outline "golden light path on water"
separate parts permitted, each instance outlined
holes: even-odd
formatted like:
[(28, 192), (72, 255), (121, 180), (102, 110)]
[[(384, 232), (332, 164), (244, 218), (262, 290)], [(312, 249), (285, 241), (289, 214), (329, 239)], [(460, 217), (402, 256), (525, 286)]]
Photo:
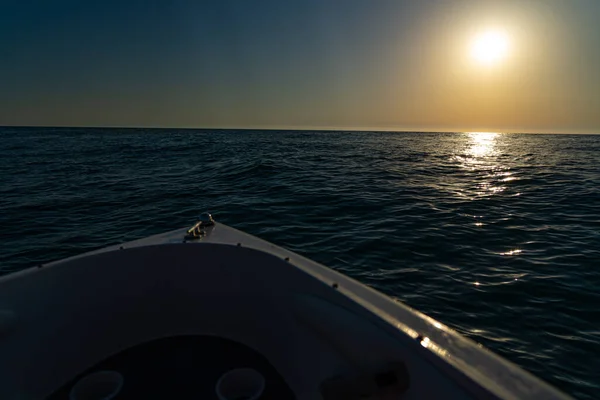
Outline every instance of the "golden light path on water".
[(470, 145), (469, 154), (475, 157), (481, 157), (488, 156), (493, 154), (497, 137), (501, 134), (493, 132), (470, 132), (468, 134), (471, 141)]
[[(467, 132), (467, 142), (464, 153), (456, 157), (462, 167), (466, 169), (472, 180), (463, 190), (463, 196), (473, 200), (481, 200), (499, 195), (506, 190), (508, 182), (516, 179), (510, 169), (502, 164), (501, 140), (504, 134), (495, 132)], [(515, 282), (526, 274), (505, 274), (499, 281), (491, 282), (483, 282), (479, 280), (472, 283), (475, 287), (502, 285)], [(517, 256), (523, 252), (517, 247), (500, 252), (495, 253), (501, 256)], [(476, 221), (474, 225), (479, 228), (486, 226), (485, 215), (472, 215)], [(485, 207), (481, 209), (484, 214)], [(519, 192), (514, 196), (520, 196)]]

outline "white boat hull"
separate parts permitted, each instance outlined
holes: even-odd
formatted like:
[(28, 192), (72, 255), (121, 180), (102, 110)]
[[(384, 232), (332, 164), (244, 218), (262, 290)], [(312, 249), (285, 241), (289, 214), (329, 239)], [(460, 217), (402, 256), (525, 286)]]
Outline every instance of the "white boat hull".
[(184, 241), (186, 228), (62, 260), (0, 278), (0, 399), (28, 399), (47, 398), (71, 383), (74, 378), (109, 357), (139, 345), (160, 339), (187, 336), (224, 338), (243, 345), (261, 354), (278, 372), (297, 399), (317, 399), (329, 396), (324, 390), (335, 376), (348, 377), (346, 384), (400, 363), (406, 367), (410, 383), (401, 399), (450, 398), (563, 399), (568, 397), (535, 377), (458, 334), (444, 325), (358, 282), (296, 254), (222, 224), (215, 224), (199, 239)]

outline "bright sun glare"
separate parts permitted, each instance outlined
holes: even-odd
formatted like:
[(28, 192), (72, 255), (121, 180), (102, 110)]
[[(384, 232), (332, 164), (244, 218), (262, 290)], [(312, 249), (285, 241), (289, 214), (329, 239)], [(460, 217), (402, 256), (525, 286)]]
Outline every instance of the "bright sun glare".
[(475, 37), (472, 43), (471, 49), (471, 53), (475, 60), (482, 64), (489, 65), (495, 64), (505, 58), (508, 51), (509, 43), (507, 35), (501, 31), (488, 31), (480, 34)]

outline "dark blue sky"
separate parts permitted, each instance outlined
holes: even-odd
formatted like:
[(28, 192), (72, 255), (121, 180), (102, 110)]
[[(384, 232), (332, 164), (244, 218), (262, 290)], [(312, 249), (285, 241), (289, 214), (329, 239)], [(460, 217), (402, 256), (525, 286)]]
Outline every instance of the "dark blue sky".
[[(592, 0), (457, 0), (401, 1), (397, 0), (205, 1), (142, 2), (10, 1), (0, 5), (0, 125), (184, 126), (189, 127), (305, 127), (409, 129), (591, 131), (600, 129), (600, 35), (596, 24), (600, 17), (600, 1)], [(479, 33), (492, 29), (504, 31), (509, 39), (509, 53), (495, 65), (479, 65), (469, 55), (470, 44)]]

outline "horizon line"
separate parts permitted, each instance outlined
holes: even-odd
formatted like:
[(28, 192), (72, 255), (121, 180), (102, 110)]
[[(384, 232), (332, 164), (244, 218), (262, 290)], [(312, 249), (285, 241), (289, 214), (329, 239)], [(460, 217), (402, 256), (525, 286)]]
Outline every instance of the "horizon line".
[(102, 126), (94, 125), (83, 125), (79, 126), (73, 125), (0, 125), (0, 128), (32, 128), (77, 129), (147, 129), (164, 130), (168, 129), (189, 130), (245, 130), (250, 131), (257, 130), (280, 131), (324, 131), (341, 132), (345, 131), (352, 132), (386, 132), (409, 133), (471, 133), (475, 132), (496, 133), (519, 134), (548, 134), (599, 135), (600, 131), (585, 130), (577, 131), (547, 131), (519, 130), (510, 129), (506, 130), (494, 129), (465, 129), (465, 130), (432, 128), (428, 129), (421, 128), (417, 129), (381, 127), (342, 127), (320, 126), (310, 127), (288, 126), (274, 127), (270, 126), (242, 127), (229, 126), (217, 127), (163, 126), (148, 126), (140, 125), (130, 126), (106, 125)]

